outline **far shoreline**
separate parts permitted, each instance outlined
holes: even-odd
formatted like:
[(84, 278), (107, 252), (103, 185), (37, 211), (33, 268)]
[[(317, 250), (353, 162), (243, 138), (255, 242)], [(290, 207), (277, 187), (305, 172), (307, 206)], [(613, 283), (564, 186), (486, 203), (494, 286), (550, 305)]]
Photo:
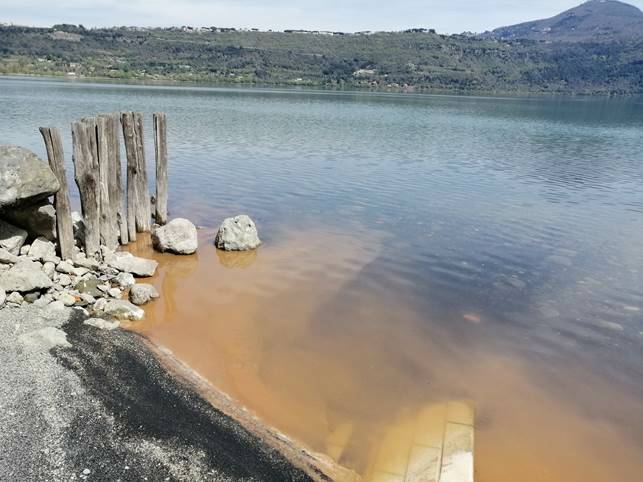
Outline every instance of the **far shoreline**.
[(368, 95), (384, 97), (414, 97), (463, 98), (493, 100), (560, 100), (581, 101), (643, 98), (643, 94), (631, 93), (616, 94), (602, 93), (552, 92), (470, 91), (457, 91), (428, 89), (380, 88), (361, 88), (354, 86), (345, 88), (319, 85), (308, 85), (281, 83), (268, 83), (218, 82), (158, 79), (115, 78), (98, 76), (69, 76), (63, 72), (58, 75), (43, 75), (27, 73), (0, 73), (0, 80), (16, 80), (49, 81), (67, 84), (104, 85), (114, 85), (138, 87), (154, 87), (202, 90), (274, 93), (274, 94), (301, 93), (323, 95), (327, 94), (346, 95)]

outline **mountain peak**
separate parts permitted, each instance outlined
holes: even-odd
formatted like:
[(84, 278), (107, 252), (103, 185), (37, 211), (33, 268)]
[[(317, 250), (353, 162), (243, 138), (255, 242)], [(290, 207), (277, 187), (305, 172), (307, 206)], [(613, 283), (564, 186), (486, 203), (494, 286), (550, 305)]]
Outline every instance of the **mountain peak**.
[(643, 12), (636, 7), (616, 0), (590, 0), (550, 18), (528, 22), (496, 29), (488, 35), (493, 37), (507, 39), (521, 39), (563, 41), (607, 41), (643, 38)]

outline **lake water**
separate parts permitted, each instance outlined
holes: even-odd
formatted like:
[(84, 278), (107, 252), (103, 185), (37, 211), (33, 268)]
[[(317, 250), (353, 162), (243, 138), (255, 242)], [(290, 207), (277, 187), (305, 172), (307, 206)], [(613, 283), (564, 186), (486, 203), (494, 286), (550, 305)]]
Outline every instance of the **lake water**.
[[(162, 266), (155, 281), (163, 298), (147, 307), (147, 319), (136, 327), (264, 419), (287, 434), (370, 478), (382, 460), (383, 440), (392, 441), (384, 466), (405, 450), (404, 431), (425, 407), (456, 400), (475, 408), (475, 474), (478, 482), (632, 481), (643, 477), (643, 99), (482, 98), (262, 89), (143, 86), (0, 78), (0, 142), (22, 145), (46, 157), (38, 126), (59, 126), (63, 131), (70, 179), (72, 174), (70, 122), (80, 117), (118, 110), (138, 110), (147, 114), (147, 141), (151, 142), (151, 112), (167, 112), (171, 217), (184, 216), (203, 226), (199, 256), (180, 258), (157, 254)], [(264, 245), (255, 253), (228, 256), (212, 247), (213, 231), (225, 216), (246, 212), (256, 220)], [(153, 147), (147, 144), (148, 166), (153, 167)], [(144, 240), (137, 250), (152, 256)]]

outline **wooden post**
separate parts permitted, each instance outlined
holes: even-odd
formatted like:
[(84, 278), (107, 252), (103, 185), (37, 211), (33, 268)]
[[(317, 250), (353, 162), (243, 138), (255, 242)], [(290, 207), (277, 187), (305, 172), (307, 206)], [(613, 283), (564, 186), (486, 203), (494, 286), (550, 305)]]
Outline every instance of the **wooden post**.
[(127, 162), (127, 228), (129, 241), (136, 241), (136, 214), (138, 201), (136, 193), (136, 186), (137, 164), (136, 159), (137, 153), (135, 137), (134, 117), (132, 112), (125, 112), (121, 114), (121, 119)]
[(111, 249), (115, 249), (118, 244), (118, 240), (117, 223), (116, 218), (112, 211), (112, 206), (110, 198), (110, 183), (112, 179), (110, 169), (114, 163), (112, 159), (114, 155), (112, 135), (110, 131), (112, 118), (107, 115), (100, 115), (97, 119), (97, 141), (99, 172), (99, 190), (98, 194), (100, 207), (100, 233), (101, 243)]
[(119, 131), (120, 113), (114, 113), (109, 115), (110, 119), (109, 128), (109, 134), (112, 145), (112, 153), (111, 162), (109, 170), (110, 179), (109, 184), (109, 195), (112, 213), (116, 223), (119, 235), (120, 244), (124, 245), (128, 244), (129, 240), (126, 217), (126, 209), (121, 177), (121, 159), (120, 152)]
[(99, 185), (99, 169), (96, 136), (96, 120), (92, 118), (86, 118), (72, 123), (73, 155), (75, 178), (76, 183), (79, 189), (81, 206), (85, 228), (85, 252), (88, 257), (95, 256), (100, 250), (100, 209), (98, 193)]
[(143, 128), (142, 117), (140, 113), (127, 112), (122, 114), (121, 118), (127, 158), (127, 214), (129, 241), (135, 241), (137, 232), (149, 231), (151, 227), (151, 211), (149, 193), (147, 186), (147, 179), (143, 140)]
[(134, 113), (136, 137), (138, 175), (137, 183), (138, 210), (136, 213), (136, 226), (138, 232), (149, 232), (151, 229), (151, 201), (148, 186), (145, 154), (144, 145), (143, 117), (141, 113)]
[(58, 180), (60, 185), (59, 191), (55, 194), (54, 199), (56, 214), (57, 240), (59, 252), (63, 260), (72, 259), (74, 253), (73, 249), (75, 244), (73, 230), (73, 224), (71, 216), (71, 209), (69, 197), (69, 190), (64, 165), (64, 155), (60, 132), (57, 128), (49, 128), (41, 127), (40, 130), (45, 143), (50, 167)]
[(153, 117), (156, 165), (156, 191), (155, 220), (157, 224), (163, 225), (167, 223), (168, 180), (167, 169), (167, 150), (166, 127), (166, 113), (154, 113)]

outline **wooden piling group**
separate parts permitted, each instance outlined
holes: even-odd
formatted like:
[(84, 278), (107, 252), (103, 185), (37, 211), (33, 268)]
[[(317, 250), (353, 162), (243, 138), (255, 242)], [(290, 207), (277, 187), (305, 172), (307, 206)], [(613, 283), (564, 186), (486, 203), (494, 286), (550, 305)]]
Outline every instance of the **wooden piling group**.
[[(104, 114), (72, 122), (72, 132), (74, 176), (79, 192), (85, 232), (84, 245), (86, 256), (100, 255), (100, 246), (104, 245), (112, 249), (136, 240), (137, 233), (150, 231), (152, 212), (147, 175), (144, 141), (143, 116), (137, 112)], [(64, 157), (60, 131), (55, 128), (41, 127), (40, 131), (44, 140), (50, 165), (60, 184), (60, 189), (54, 198), (57, 216), (57, 234), (60, 253), (63, 259), (71, 259), (73, 254), (74, 238), (68, 187), (64, 165)], [(156, 199), (155, 220), (157, 224), (165, 224), (167, 220), (167, 160), (166, 117), (165, 113), (155, 113), (153, 117), (156, 166)], [(123, 189), (121, 168), (121, 148), (119, 132), (119, 123), (122, 128), (124, 148), (126, 156), (126, 171), (127, 189)]]

